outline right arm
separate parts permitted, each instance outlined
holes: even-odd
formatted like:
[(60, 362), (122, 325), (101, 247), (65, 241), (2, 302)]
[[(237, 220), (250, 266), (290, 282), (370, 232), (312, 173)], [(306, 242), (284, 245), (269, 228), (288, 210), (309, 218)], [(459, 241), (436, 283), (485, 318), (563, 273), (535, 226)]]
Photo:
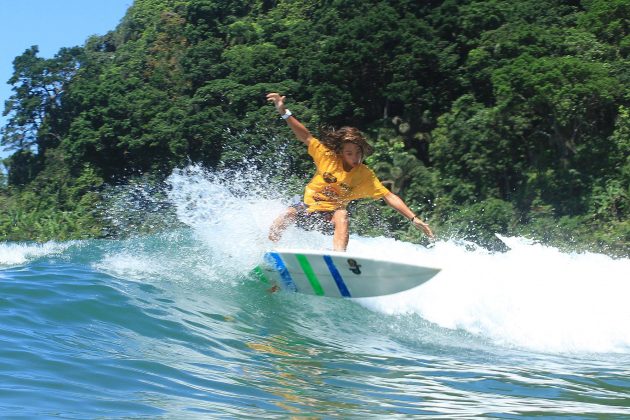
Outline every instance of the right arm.
[(390, 193), (384, 196), (383, 198), (386, 203), (397, 211), (402, 215), (411, 221), (414, 227), (418, 229), (423, 231), (430, 239), (435, 239), (434, 235), (428, 224), (423, 221), (417, 216), (414, 213), (404, 202), (399, 196), (390, 192)]
[[(309, 130), (302, 124), (292, 115), (285, 120), (297, 138), (308, 147), (310, 141), (313, 137)], [(273, 102), (280, 115), (284, 115), (287, 109), (284, 104), (285, 97), (277, 93), (268, 93), (267, 96), (267, 100)]]

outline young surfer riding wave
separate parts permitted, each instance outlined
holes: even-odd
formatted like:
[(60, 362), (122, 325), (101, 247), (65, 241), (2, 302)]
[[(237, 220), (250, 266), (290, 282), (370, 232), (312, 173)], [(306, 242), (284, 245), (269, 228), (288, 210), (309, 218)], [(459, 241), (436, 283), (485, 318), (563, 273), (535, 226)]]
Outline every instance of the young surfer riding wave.
[(269, 93), (266, 98), (271, 101), (298, 139), (306, 145), (316, 167), (316, 173), (305, 188), (303, 201), (290, 207), (274, 221), (270, 229), (269, 238), (273, 241), (278, 241), (286, 228), (293, 223), (306, 228), (333, 228), (333, 250), (338, 251), (346, 251), (349, 239), (349, 218), (347, 207), (351, 201), (364, 198), (382, 199), (391, 207), (410, 220), (414, 227), (421, 230), (432, 239), (433, 234), (428, 224), (423, 221), (406, 205), (402, 199), (382, 185), (372, 170), (363, 163), (363, 159), (372, 153), (372, 148), (358, 129), (353, 127), (346, 127), (325, 133), (320, 140), (312, 136), (309, 130), (300, 123), (284, 105), (285, 97), (277, 93)]

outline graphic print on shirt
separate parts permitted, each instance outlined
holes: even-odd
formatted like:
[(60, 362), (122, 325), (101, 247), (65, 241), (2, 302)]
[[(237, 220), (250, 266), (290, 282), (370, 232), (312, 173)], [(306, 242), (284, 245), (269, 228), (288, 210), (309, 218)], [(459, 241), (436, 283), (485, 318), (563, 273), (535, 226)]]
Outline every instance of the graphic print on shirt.
[(351, 193), (353, 188), (349, 185), (343, 182), (342, 181), (339, 185), (344, 195), (348, 195)]
[(369, 168), (362, 164), (348, 172), (343, 169), (343, 159), (325, 146), (316, 138), (312, 138), (308, 147), (308, 151), (318, 170), (305, 189), (304, 202), (309, 207), (309, 211), (333, 211), (337, 209), (344, 208), (353, 200), (364, 198), (380, 199), (389, 192), (380, 182)]
[(339, 197), (339, 191), (332, 185), (327, 185), (319, 192), (315, 192), (313, 195), (313, 199), (316, 201), (328, 201), (337, 200)]
[(337, 179), (332, 173), (328, 172), (324, 172), (322, 175), (323, 178), (326, 183), (336, 183), (337, 181)]

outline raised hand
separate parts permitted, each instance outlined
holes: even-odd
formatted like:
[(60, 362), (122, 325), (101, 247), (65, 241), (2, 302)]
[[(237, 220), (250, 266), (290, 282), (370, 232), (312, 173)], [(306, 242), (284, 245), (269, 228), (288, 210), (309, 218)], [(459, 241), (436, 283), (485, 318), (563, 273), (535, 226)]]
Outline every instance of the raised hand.
[(273, 102), (277, 110), (280, 114), (284, 114), (286, 109), (284, 103), (286, 96), (282, 96), (278, 93), (273, 92), (267, 94), (267, 100)]

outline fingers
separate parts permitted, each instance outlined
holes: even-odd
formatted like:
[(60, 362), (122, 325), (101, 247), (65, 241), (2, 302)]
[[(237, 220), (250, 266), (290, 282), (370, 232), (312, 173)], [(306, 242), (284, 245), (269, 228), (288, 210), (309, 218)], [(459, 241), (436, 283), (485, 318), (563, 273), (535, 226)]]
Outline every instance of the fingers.
[(272, 101), (275, 103), (281, 101), (283, 102), (286, 97), (274, 92), (266, 94), (266, 97), (268, 101)]
[(272, 102), (276, 109), (280, 114), (284, 114), (286, 112), (286, 108), (284, 106), (284, 100), (286, 96), (279, 95), (281, 94), (274, 92), (272, 92), (267, 94), (267, 101)]
[(426, 223), (422, 225), (422, 228), (424, 232), (429, 238), (434, 239), (434, 235), (432, 231), (428, 225)]
[(429, 238), (434, 239), (435, 239), (435, 237), (433, 233), (428, 224), (419, 220), (416, 222), (414, 222), (414, 226), (417, 228), (422, 230)]
[(286, 111), (285, 110), (284, 101), (286, 97), (274, 92), (267, 94), (267, 100), (274, 103), (274, 105), (278, 111), (282, 114)]

